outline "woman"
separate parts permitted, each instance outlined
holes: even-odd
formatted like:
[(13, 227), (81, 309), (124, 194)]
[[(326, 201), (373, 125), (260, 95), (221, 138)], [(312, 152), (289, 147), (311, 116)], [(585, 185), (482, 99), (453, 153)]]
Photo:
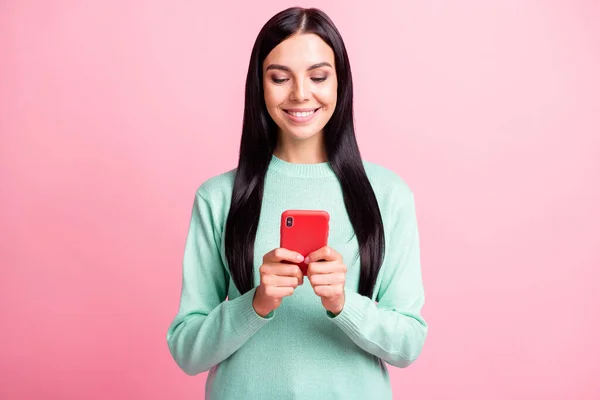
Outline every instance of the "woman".
[[(339, 32), (324, 13), (316, 9), (290, 8), (274, 16), (261, 30), (253, 48), (246, 83), (244, 119), (238, 168), (206, 180), (196, 193), (183, 262), (183, 282), (179, 312), (168, 329), (167, 341), (176, 363), (190, 376), (209, 370), (205, 397), (212, 399), (391, 399), (391, 387), (385, 363), (404, 368), (418, 358), (428, 329), (420, 314), (424, 299), (420, 267), (419, 243), (413, 194), (401, 178), (381, 166), (361, 160), (353, 127), (352, 80), (347, 53)], [(327, 210), (330, 215), (329, 245), (305, 257), (288, 249), (278, 248), (280, 215), (287, 209)], [(304, 260), (309, 267), (305, 278), (296, 263)]]

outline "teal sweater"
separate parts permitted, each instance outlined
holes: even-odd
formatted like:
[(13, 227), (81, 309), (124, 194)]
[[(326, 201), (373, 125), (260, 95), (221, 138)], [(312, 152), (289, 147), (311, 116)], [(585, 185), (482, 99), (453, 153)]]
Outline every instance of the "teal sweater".
[(386, 363), (401, 368), (409, 366), (421, 353), (428, 327), (421, 314), (424, 296), (420, 265), (419, 239), (413, 194), (405, 182), (391, 171), (375, 164), (363, 162), (379, 203), (384, 225), (386, 251), (372, 299), (358, 294), (360, 264), (357, 240), (344, 205), (341, 188), (329, 164), (295, 164), (273, 157), (265, 179), (264, 195), (255, 245), (255, 285), (259, 284), (259, 269), (264, 254), (279, 246), (280, 215), (285, 209), (323, 209), (330, 213), (329, 245), (341, 254), (347, 267), (345, 306), (336, 317), (325, 310), (307, 279), (265, 319), (255, 312), (252, 305), (255, 288), (243, 295), (238, 292), (229, 274), (224, 249), (224, 229), (231, 199), (235, 170), (207, 179), (196, 192), (183, 259), (183, 278), (179, 310), (167, 332), (168, 345), (173, 358), (182, 370), (192, 376), (209, 370), (206, 386), (206, 398), (213, 400), (264, 400), (392, 399), (391, 387)]

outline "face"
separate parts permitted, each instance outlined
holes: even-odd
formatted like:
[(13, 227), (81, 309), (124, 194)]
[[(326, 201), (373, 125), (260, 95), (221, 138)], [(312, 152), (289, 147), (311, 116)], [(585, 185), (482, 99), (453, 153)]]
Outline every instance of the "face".
[(331, 117), (336, 107), (337, 95), (337, 79), (335, 68), (333, 50), (318, 36), (314, 34), (296, 34), (283, 41), (270, 52), (263, 64), (263, 84), (265, 101), (268, 112), (279, 128), (280, 134), (292, 139), (302, 140), (321, 135), (324, 127)]

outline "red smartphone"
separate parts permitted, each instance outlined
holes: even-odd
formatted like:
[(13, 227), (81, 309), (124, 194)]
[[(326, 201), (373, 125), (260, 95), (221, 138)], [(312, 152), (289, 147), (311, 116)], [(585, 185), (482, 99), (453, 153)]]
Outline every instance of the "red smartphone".
[[(280, 247), (295, 251), (301, 254), (305, 257), (312, 252), (328, 245), (329, 225), (330, 216), (326, 211), (320, 210), (286, 210), (281, 214), (280, 239)], [(297, 264), (305, 276), (307, 272), (307, 265), (303, 262)]]

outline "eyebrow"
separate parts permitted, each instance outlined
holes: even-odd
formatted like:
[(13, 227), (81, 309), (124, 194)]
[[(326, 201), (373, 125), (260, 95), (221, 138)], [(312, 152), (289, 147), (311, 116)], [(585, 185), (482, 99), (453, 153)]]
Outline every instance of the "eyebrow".
[[(270, 64), (266, 69), (266, 71), (273, 69), (277, 70), (288, 71), (286, 72), (291, 72), (291, 68), (282, 65), (276, 64)], [(310, 71), (319, 68), (324, 67), (328, 67), (333, 68), (331, 64), (327, 62), (320, 62), (322, 63), (318, 63), (311, 66), (306, 70)]]

